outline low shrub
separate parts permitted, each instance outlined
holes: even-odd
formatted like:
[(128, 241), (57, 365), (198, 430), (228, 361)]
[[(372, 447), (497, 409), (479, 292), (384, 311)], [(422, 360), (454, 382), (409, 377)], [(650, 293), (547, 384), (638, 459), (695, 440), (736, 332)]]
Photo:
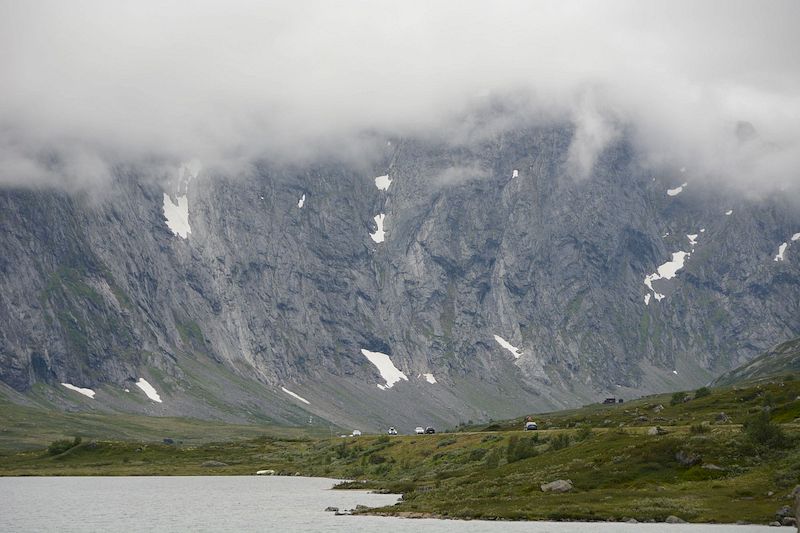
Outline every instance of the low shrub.
[(75, 437), (72, 441), (65, 439), (53, 441), (48, 447), (47, 450), (48, 455), (53, 455), (51, 456), (59, 455), (79, 445), (82, 441), (81, 437)]
[(552, 437), (550, 444), (550, 450), (559, 450), (568, 447), (571, 443), (571, 437), (567, 434), (563, 433)]
[(486, 463), (487, 468), (492, 469), (499, 467), (500, 455), (499, 449), (495, 448), (486, 456), (485, 465)]
[(379, 464), (385, 463), (387, 458), (383, 456), (378, 454), (373, 454), (369, 456), (369, 463), (374, 465)]
[(582, 425), (576, 433), (576, 440), (580, 441), (584, 441), (592, 437), (593, 433), (591, 427), (586, 425)]
[(701, 387), (695, 391), (695, 398), (701, 398), (709, 396), (711, 394), (710, 390), (706, 387)]
[(782, 429), (779, 425), (772, 422), (767, 411), (763, 411), (744, 422), (742, 430), (746, 437), (752, 444), (770, 448), (783, 448), (787, 443), (787, 439)]
[(688, 398), (688, 394), (685, 392), (675, 392), (672, 396), (670, 401), (670, 405), (674, 406), (686, 402)]
[(509, 440), (506, 452), (507, 462), (510, 463), (525, 459), (537, 455), (537, 451), (536, 447), (538, 443), (538, 434), (533, 437), (520, 439), (518, 436), (512, 436)]
[(469, 461), (479, 461), (485, 457), (487, 450), (483, 448), (476, 448), (471, 450), (468, 456)]

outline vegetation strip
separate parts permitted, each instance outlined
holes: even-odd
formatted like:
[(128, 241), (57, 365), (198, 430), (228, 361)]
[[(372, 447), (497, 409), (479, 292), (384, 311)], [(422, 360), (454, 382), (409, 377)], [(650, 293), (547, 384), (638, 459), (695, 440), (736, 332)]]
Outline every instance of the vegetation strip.
[(455, 432), (432, 435), (397, 436), (381, 435), (325, 439), (265, 437), (242, 441), (195, 445), (91, 440), (90, 436), (52, 443), (49, 449), (0, 455), (0, 475), (254, 475), (257, 471), (352, 479), (339, 488), (357, 487), (404, 494), (396, 506), (359, 511), (363, 513), (472, 519), (622, 520), (665, 521), (671, 516), (691, 522), (772, 522), (784, 506), (791, 508), (794, 487), (800, 484), (800, 427), (800, 381), (784, 378), (750, 385), (650, 397), (623, 404), (597, 406), (536, 416), (540, 431), (521, 431), (524, 419), (479, 426), (460, 426)]

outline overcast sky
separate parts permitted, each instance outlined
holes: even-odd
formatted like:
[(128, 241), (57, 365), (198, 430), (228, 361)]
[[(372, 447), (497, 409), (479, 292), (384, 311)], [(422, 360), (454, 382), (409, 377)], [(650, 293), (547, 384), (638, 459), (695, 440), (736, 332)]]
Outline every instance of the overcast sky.
[[(109, 163), (152, 160), (171, 164), (196, 157), (208, 165), (235, 163), (265, 154), (306, 156), (322, 145), (346, 141), (360, 131), (377, 129), (401, 136), (447, 129), (456, 116), (494, 99), (512, 98), (533, 115), (573, 121), (577, 126), (572, 152), (575, 175), (589, 175), (595, 155), (625, 127), (648, 162), (687, 167), (697, 175), (721, 175), (745, 188), (782, 186), (797, 181), (800, 165), (800, 1), (628, 1), (624, 2), (324, 1), (245, 2), (239, 1), (0, 1), (0, 183), (88, 183), (107, 174)], [(751, 123), (756, 130), (738, 127), (740, 120)]]

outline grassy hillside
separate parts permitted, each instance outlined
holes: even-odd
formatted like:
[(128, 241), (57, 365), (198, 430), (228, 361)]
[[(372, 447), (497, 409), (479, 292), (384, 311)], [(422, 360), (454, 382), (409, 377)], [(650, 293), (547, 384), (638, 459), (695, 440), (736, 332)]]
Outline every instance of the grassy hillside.
[[(750, 415), (769, 407), (773, 419), (780, 423), (791, 423), (800, 416), (800, 402), (794, 400), (800, 395), (800, 373), (787, 375), (772, 382), (751, 382), (733, 386), (710, 388), (704, 387), (698, 390), (655, 395), (611, 405), (595, 404), (576, 409), (531, 415), (541, 429), (573, 428), (586, 425), (596, 428), (643, 428), (655, 426), (683, 426), (705, 422), (711, 424), (742, 424)], [(525, 416), (489, 424), (461, 426), (457, 431), (511, 430), (523, 428)]]
[[(741, 387), (652, 397), (611, 407), (597, 406), (536, 417), (543, 431), (520, 432), (521, 420), (444, 434), (399, 436), (369, 435), (357, 438), (291, 439), (264, 437), (244, 441), (197, 445), (170, 445), (86, 440), (69, 450), (31, 451), (0, 456), (0, 475), (162, 475), (195, 474), (250, 475), (268, 468), (280, 473), (356, 479), (354, 486), (384, 489), (404, 493), (401, 504), (369, 512), (466, 518), (619, 520), (623, 518), (660, 521), (670, 514), (694, 522), (769, 522), (778, 508), (789, 503), (788, 494), (800, 481), (800, 425), (800, 381), (787, 379)], [(558, 479), (571, 479), (574, 488), (565, 494), (543, 493), (539, 485)], [(651, 435), (656, 424), (663, 430)]]
[(744, 381), (776, 377), (780, 375), (800, 373), (800, 337), (779, 345), (751, 361), (719, 377), (714, 384), (720, 386), (731, 385)]
[(0, 397), (0, 453), (28, 449), (41, 449), (53, 440), (77, 436), (92, 439), (157, 442), (166, 437), (181, 441), (185, 444), (195, 444), (224, 440), (238, 440), (265, 435), (287, 437), (328, 435), (329, 431), (318, 428), (292, 428), (264, 425), (238, 425), (186, 418), (164, 417), (152, 417), (140, 415), (96, 412), (67, 412), (35, 406), (22, 406)]

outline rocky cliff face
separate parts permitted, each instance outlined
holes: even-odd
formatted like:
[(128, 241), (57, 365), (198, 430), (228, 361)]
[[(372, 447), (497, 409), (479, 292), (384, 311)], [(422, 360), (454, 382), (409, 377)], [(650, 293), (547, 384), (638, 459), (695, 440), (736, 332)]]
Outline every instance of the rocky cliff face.
[[(603, 152), (589, 179), (572, 179), (567, 162), (570, 128), (520, 129), (459, 145), (420, 139), (390, 140), (369, 166), (348, 164), (335, 160), (292, 166), (261, 162), (239, 177), (214, 176), (193, 162), (162, 183), (131, 169), (119, 169), (109, 189), (89, 194), (5, 189), (0, 194), (0, 381), (19, 392), (77, 409), (93, 408), (285, 423), (335, 423), (376, 429), (384, 424), (446, 424), (584, 403), (609, 395), (630, 396), (648, 392), (698, 386), (783, 339), (800, 335), (800, 239), (800, 211), (787, 195), (752, 200), (692, 178), (692, 168), (667, 170), (657, 175), (642, 169), (624, 141)], [(158, 391), (161, 402), (152, 401), (136, 384), (142, 377)], [(93, 389), (95, 398), (85, 397), (60, 383)]]

